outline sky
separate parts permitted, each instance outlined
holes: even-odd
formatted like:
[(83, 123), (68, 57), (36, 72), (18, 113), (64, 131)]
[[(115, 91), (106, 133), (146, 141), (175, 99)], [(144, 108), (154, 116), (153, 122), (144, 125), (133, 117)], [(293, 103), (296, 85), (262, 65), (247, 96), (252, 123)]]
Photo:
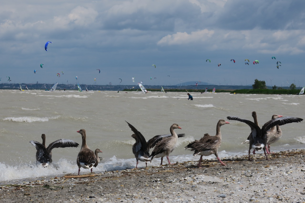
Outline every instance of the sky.
[[(293, 83), (298, 86), (305, 86), (304, 76), (305, 72), (304, 64), (305, 60), (305, 0), (299, 0), (187, 0), (68, 0), (45, 0), (1, 0), (0, 15), (0, 83), (8, 83), (8, 76), (11, 80), (10, 83), (38, 83), (91, 84), (104, 85), (108, 84), (117, 85), (132, 85), (141, 82), (148, 85), (174, 85), (188, 81), (203, 82), (219, 85), (252, 85), (255, 79), (264, 80), (268, 86), (289, 86)], [(44, 46), (47, 41), (51, 41), (46, 52)], [(259, 64), (252, 65), (254, 60), (259, 60)], [(245, 64), (245, 58), (250, 60), (249, 65)], [(277, 67), (276, 61), (281, 61), (281, 66)], [(40, 69), (40, 63), (45, 65)], [(212, 62), (205, 62), (208, 58)], [(62, 74), (59, 78), (56, 73)]]

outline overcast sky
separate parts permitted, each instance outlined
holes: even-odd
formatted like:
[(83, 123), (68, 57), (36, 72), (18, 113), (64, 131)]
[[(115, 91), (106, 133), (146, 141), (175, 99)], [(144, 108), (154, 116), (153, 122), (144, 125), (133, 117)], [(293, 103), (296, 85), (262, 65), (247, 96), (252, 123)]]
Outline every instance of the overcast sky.
[[(110, 81), (113, 85), (120, 84), (119, 77), (123, 80), (121, 84), (134, 84), (142, 81), (144, 85), (171, 85), (189, 81), (200, 81), (214, 84), (243, 85), (253, 84), (255, 79), (265, 80), (267, 85), (288, 86), (293, 82), (298, 86), (305, 86), (305, 59), (304, 55), (305, 47), (305, 0), (254, 0), (250, 1), (240, 0), (98, 0), (50, 0), (46, 1), (36, 0), (1, 0), (0, 13), (0, 71), (1, 83), (7, 82), (7, 77), (11, 77), (11, 83), (54, 83), (109, 84)], [(44, 51), (44, 46), (47, 41), (53, 42), (48, 47), (48, 51)], [(252, 65), (253, 60), (259, 60), (260, 64)], [(245, 65), (245, 59), (250, 59), (250, 65)], [(281, 66), (277, 69), (276, 61), (281, 61)], [(229, 60), (235, 58), (236, 64)], [(39, 68), (40, 64), (44, 64), (43, 68)], [(57, 78), (57, 72), (62, 75)], [(276, 56), (276, 60), (270, 58)], [(78, 81), (74, 78), (78, 75)], [(131, 82), (134, 76), (135, 82)], [(211, 63), (205, 60), (210, 59)]]

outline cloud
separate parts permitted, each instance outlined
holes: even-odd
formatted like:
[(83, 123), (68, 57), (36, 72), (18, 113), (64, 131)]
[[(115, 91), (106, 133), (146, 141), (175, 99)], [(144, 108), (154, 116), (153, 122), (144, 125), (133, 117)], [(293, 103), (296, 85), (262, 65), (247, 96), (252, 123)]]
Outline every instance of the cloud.
[(213, 30), (208, 30), (206, 29), (204, 30), (192, 32), (189, 34), (185, 32), (177, 32), (177, 33), (172, 35), (168, 35), (162, 38), (157, 44), (160, 45), (175, 45), (186, 44), (202, 42), (206, 41), (213, 36), (214, 32)]

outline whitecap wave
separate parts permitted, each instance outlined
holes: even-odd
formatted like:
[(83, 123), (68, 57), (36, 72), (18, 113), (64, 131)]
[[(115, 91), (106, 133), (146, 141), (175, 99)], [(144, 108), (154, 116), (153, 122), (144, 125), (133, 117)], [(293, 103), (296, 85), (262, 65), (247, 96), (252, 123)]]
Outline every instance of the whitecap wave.
[(88, 98), (88, 96), (84, 95), (38, 95), (41, 96), (48, 97), (63, 98)]
[(195, 104), (196, 107), (205, 108), (212, 108), (215, 106), (212, 104), (202, 104), (204, 105), (199, 104)]
[(26, 122), (30, 123), (35, 122), (47, 122), (51, 119), (57, 119), (61, 116), (57, 116), (53, 117), (9, 117), (2, 119), (5, 121), (21, 122)]
[(294, 138), (295, 140), (303, 144), (305, 144), (305, 136), (301, 137)]
[(299, 103), (284, 103), (282, 104), (291, 105), (299, 105)]
[(40, 110), (40, 108), (36, 108), (30, 109), (32, 108), (26, 108), (22, 107), (21, 109), (27, 111), (35, 111)]

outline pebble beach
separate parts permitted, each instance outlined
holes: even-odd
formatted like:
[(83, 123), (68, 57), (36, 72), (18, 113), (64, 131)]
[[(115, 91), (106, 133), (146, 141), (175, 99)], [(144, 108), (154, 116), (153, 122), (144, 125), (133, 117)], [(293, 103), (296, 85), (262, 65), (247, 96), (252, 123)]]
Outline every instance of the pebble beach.
[(35, 179), (31, 179), (1, 182), (0, 191), (1, 202), (305, 202), (305, 193), (304, 182), (305, 164), (304, 162), (305, 150), (289, 150), (270, 154), (270, 160), (265, 160), (264, 154), (256, 154), (254, 161), (248, 161), (248, 156), (238, 156), (222, 160), (228, 165), (222, 167), (217, 160), (207, 160), (203, 162), (201, 168), (196, 167), (198, 162), (193, 161), (181, 163), (178, 162), (172, 165), (115, 171), (108, 171), (100, 173), (90, 173), (89, 171), (83, 175), (69, 174), (50, 177), (42, 177)]

